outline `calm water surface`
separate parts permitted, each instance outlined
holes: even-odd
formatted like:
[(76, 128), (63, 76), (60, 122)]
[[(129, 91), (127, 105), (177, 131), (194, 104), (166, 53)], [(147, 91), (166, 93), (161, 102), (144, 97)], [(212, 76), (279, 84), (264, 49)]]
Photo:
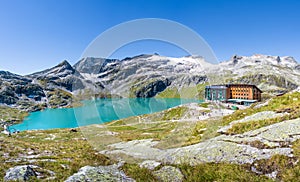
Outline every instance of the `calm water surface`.
[(20, 131), (27, 130), (45, 129), (64, 128), (71, 128), (93, 124), (98, 124), (120, 119), (129, 117), (152, 113), (160, 111), (183, 104), (195, 102), (199, 103), (203, 101), (199, 100), (191, 99), (168, 99), (146, 98), (123, 98), (121, 99), (101, 99), (86, 101), (82, 102), (85, 104), (81, 107), (75, 108), (69, 108), (47, 109), (43, 111), (34, 112), (29, 115), (22, 123), (14, 125), (10, 127)]

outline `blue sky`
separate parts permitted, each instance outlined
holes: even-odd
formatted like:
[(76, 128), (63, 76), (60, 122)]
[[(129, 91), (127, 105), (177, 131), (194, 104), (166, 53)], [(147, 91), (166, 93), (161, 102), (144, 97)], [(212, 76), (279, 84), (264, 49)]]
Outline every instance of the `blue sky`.
[[(6, 70), (20, 74), (25, 74), (51, 67), (66, 59), (73, 64), (77, 62), (85, 48), (101, 33), (111, 27), (126, 21), (142, 18), (161, 18), (176, 21), (192, 29), (202, 36), (211, 47), (220, 61), (227, 60), (234, 54), (249, 56), (256, 53), (281, 56), (290, 55), (300, 61), (300, 2), (296, 0), (204, 0), (101, 0), (25, 0), (0, 0), (0, 70)], [(158, 42), (152, 42), (136, 43), (120, 49), (114, 56), (120, 58), (131, 56), (142, 53), (152, 53), (156, 52), (162, 55), (179, 57), (187, 54), (181, 49)]]

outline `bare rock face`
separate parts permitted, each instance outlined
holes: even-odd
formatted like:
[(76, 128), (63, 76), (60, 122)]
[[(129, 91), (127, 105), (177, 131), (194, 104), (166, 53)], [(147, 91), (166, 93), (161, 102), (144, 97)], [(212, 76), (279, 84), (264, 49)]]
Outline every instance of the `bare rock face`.
[(140, 88), (135, 92), (135, 96), (137, 97), (141, 97), (146, 98), (153, 97), (158, 93), (163, 91), (164, 90), (171, 84), (168, 79), (164, 80), (158, 80), (151, 83)]
[(37, 177), (37, 175), (33, 168), (34, 168), (34, 166), (24, 165), (22, 166), (17, 166), (9, 169), (6, 173), (5, 178), (4, 176), (4, 181), (28, 181), (33, 177)]
[(82, 73), (97, 74), (112, 70), (118, 68), (116, 67), (120, 64), (120, 60), (114, 59), (96, 58), (92, 57), (88, 57), (80, 60), (73, 66), (76, 70)]
[(250, 84), (259, 85), (262, 83), (264, 83), (266, 85), (273, 86), (289, 91), (296, 89), (298, 86), (298, 85), (289, 79), (283, 76), (278, 75), (274, 74), (269, 74), (269, 75), (261, 73), (262, 74), (249, 75), (243, 76), (234, 80), (232, 80), (228, 83), (239, 83)]
[(7, 87), (2, 87), (0, 93), (0, 103), (8, 104), (9, 105), (14, 104), (19, 100), (17, 96), (14, 92), (12, 87), (6, 86)]
[(125, 175), (124, 172), (119, 170), (117, 166), (118, 165), (112, 165), (110, 166), (101, 166), (95, 167), (87, 166), (83, 167), (76, 173), (68, 178), (65, 182), (69, 182), (88, 181), (105, 181), (128, 182), (134, 182), (135, 180)]
[(0, 71), (0, 103), (9, 105), (16, 104), (20, 101), (31, 100), (32, 102), (39, 101), (44, 97), (45, 97), (45, 94), (41, 86), (32, 82), (32, 80), (26, 77), (3, 71)]

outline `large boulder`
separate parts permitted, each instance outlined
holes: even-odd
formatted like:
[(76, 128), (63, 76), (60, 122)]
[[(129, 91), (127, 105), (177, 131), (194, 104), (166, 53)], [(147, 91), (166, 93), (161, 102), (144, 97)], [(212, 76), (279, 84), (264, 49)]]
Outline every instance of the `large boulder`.
[(16, 166), (9, 169), (8, 170), (6, 173), (5, 178), (4, 176), (4, 181), (27, 181), (34, 177), (37, 177), (37, 175), (33, 168), (37, 167), (35, 166), (27, 165), (24, 165), (20, 166)]
[(112, 165), (108, 166), (100, 166), (96, 167), (88, 166), (83, 167), (76, 173), (68, 178), (65, 182), (69, 182), (88, 181), (99, 181), (103, 182), (107, 181), (124, 182), (134, 182), (135, 180), (125, 175), (124, 172), (119, 170), (117, 165)]

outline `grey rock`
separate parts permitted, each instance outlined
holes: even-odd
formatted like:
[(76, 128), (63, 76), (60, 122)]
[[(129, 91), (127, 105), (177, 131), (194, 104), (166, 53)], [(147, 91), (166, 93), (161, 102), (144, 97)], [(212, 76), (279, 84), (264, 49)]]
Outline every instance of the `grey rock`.
[(140, 88), (140, 90), (138, 90), (135, 92), (135, 96), (138, 97), (142, 97), (146, 98), (153, 97), (158, 93), (163, 91), (164, 90), (171, 84), (169, 80), (167, 79), (165, 80), (157, 80), (151, 83), (150, 83), (145, 86)]
[[(246, 164), (244, 163), (252, 164), (254, 161), (262, 159), (267, 159), (275, 155), (283, 155), (291, 157), (293, 156), (293, 152), (290, 147), (291, 143), (299, 139), (300, 139), (300, 118), (297, 119), (285, 121), (237, 135), (221, 135), (193, 145), (183, 147), (167, 149), (159, 149), (154, 147), (160, 142), (149, 139), (139, 140), (134, 140), (127, 142), (122, 142), (109, 145), (111, 149), (100, 152), (108, 156), (112, 155), (125, 154), (137, 159), (149, 160), (153, 160), (169, 164), (189, 164), (193, 166), (203, 163), (214, 162), (222, 162), (240, 164)], [(267, 147), (260, 147), (255, 145), (251, 145), (251, 142), (257, 142), (257, 141), (265, 145)]]
[(65, 182), (70, 182), (89, 181), (99, 181), (103, 182), (114, 181), (119, 182), (134, 182), (135, 180), (125, 175), (124, 172), (119, 170), (117, 166), (118, 165), (111, 165), (109, 166), (100, 166), (96, 167), (88, 166), (83, 167), (76, 173), (68, 178)]
[(242, 58), (240, 56), (234, 55), (231, 59), (231, 60), (234, 65), (238, 63), (238, 61)]
[(10, 168), (6, 173), (5, 178), (4, 176), (4, 181), (27, 181), (31, 179), (33, 177), (37, 177), (37, 175), (33, 168), (38, 167), (36, 166), (24, 165), (22, 166), (18, 166)]
[(101, 73), (111, 70), (115, 69), (116, 67), (116, 65), (118, 65), (120, 61), (116, 59), (108, 59), (100, 58), (88, 57), (82, 59), (73, 66), (76, 70), (82, 73), (98, 74)]
[(193, 166), (203, 163), (214, 162), (221, 162), (241, 164), (249, 163), (250, 164), (257, 160), (263, 159), (267, 159), (276, 154), (284, 155), (288, 156), (291, 155), (292, 151), (290, 148), (261, 149), (260, 149), (246, 145), (236, 143), (228, 141), (222, 141), (221, 137), (219, 138), (215, 138), (211, 140), (201, 143), (168, 151), (165, 155), (160, 156), (162, 161), (166, 163), (177, 164), (187, 163)]
[[(265, 74), (261, 73), (261, 74), (246, 75), (236, 79), (235, 79), (229, 82), (232, 83), (237, 83), (250, 84), (259, 85), (262, 83), (266, 84), (270, 86), (276, 86), (280, 88), (282, 88), (288, 91), (296, 89), (298, 86), (299, 85), (291, 81), (286, 77), (276, 74)], [(280, 90), (278, 91), (283, 91), (281, 90)]]
[(7, 72), (0, 71), (0, 103), (2, 104), (19, 106), (19, 102), (20, 103), (28, 102), (26, 103), (41, 101), (45, 96), (45, 94), (43, 88), (39, 85), (33, 82), (30, 78), (23, 76), (18, 75)]
[(235, 83), (254, 84), (259, 87), (262, 91), (270, 93), (275, 93), (286, 92), (292, 90), (296, 88), (300, 85), (300, 78), (299, 65), (295, 59), (291, 57), (285, 56), (281, 57), (275, 56), (271, 56), (255, 54), (251, 56), (235, 56), (231, 59), (227, 61), (221, 63), (214, 68), (207, 71), (208, 73), (215, 74), (222, 71), (224, 78), (219, 77), (220, 80), (216, 79), (218, 83), (226, 81), (226, 82)]
[(275, 181), (277, 177), (278, 173), (278, 171), (273, 171), (272, 173), (266, 174), (264, 175), (274, 180)]
[(153, 170), (157, 167), (161, 165), (161, 163), (153, 160), (145, 160), (147, 161), (143, 161), (142, 164), (141, 162), (139, 166), (142, 168), (146, 168), (150, 170)]
[(182, 182), (184, 178), (184, 177), (180, 170), (179, 169), (172, 166), (165, 166), (160, 169), (154, 172), (153, 171), (153, 175), (160, 181), (165, 182)]
[(9, 104), (7, 105), (15, 104), (19, 99), (13, 90), (13, 87), (9, 86), (4, 86), (6, 87), (2, 87), (0, 91), (0, 103)]
[(278, 64), (282, 61), (281, 60), (279, 56), (277, 56), (276, 60)]

